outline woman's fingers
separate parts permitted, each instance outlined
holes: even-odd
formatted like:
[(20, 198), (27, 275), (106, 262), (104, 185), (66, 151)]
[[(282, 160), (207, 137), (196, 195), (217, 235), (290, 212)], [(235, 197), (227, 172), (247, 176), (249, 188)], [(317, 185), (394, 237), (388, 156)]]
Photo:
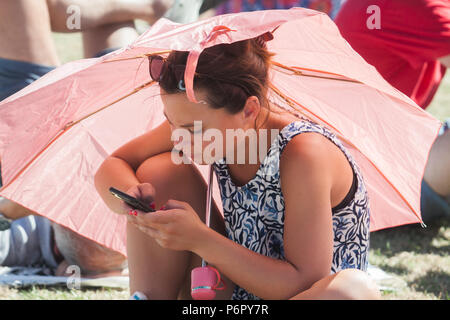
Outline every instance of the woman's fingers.
[(175, 200), (174, 199), (170, 199), (166, 202), (165, 206), (166, 210), (173, 209), (188, 209), (190, 206), (187, 202)]
[(162, 228), (167, 224), (171, 223), (173, 221), (173, 217), (175, 210), (160, 210), (153, 212), (149, 213), (135, 216), (137, 221), (139, 224), (155, 228)]
[(137, 186), (139, 194), (138, 198), (147, 204), (149, 204), (155, 200), (156, 191), (154, 187), (149, 183), (142, 183), (138, 185)]
[[(143, 202), (155, 210), (155, 203), (154, 203), (156, 195), (156, 191), (152, 184), (148, 183), (141, 183), (136, 185), (135, 185), (128, 189), (125, 193)], [(123, 200), (122, 205), (124, 211), (127, 212), (131, 211), (135, 209), (130, 206), (125, 202)], [(139, 213), (142, 211), (135, 210)]]
[(167, 210), (169, 211), (159, 210), (154, 212), (144, 213), (138, 210), (131, 210), (129, 213), (128, 218), (135, 223), (142, 226), (150, 227), (156, 229), (164, 229), (165, 225), (166, 225), (172, 222), (174, 218), (174, 214), (177, 209)]

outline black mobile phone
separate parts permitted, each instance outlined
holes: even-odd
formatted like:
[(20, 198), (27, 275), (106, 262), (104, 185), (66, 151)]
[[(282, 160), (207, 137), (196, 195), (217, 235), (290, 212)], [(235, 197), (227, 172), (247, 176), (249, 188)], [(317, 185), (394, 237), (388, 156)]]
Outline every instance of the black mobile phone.
[(140, 210), (144, 212), (153, 212), (157, 211), (155, 210), (136, 198), (129, 195), (115, 188), (111, 187), (110, 186), (109, 190), (114, 196), (120, 199), (126, 203), (131, 207), (135, 209)]

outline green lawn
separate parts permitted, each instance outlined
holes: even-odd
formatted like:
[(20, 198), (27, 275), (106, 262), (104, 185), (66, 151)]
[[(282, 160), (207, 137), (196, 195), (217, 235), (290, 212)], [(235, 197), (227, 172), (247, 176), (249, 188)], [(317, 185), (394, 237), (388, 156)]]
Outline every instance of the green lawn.
[[(397, 288), (394, 292), (383, 292), (384, 299), (449, 299), (450, 275), (450, 230), (449, 221), (442, 220), (423, 228), (418, 225), (410, 225), (371, 233), (370, 263), (403, 280), (406, 286)], [(128, 299), (128, 290), (106, 290), (102, 289), (76, 290), (70, 290), (62, 288), (53, 288), (35, 287), (28, 289), (15, 289), (0, 286), (0, 299)], [(55, 34), (57, 49), (63, 62), (74, 60), (82, 57), (81, 34)], [(440, 120), (450, 117), (450, 76), (447, 74), (432, 104), (427, 110)]]
[(419, 225), (411, 225), (384, 230), (371, 233), (371, 246), (369, 259), (370, 263), (403, 280), (407, 286), (399, 286), (395, 292), (384, 292), (383, 296), (387, 299), (449, 299), (450, 277), (450, 226), (449, 221), (441, 220), (427, 226), (427, 228), (423, 228)]
[(442, 121), (445, 119), (450, 118), (450, 73), (448, 70), (431, 104), (427, 109), (427, 111), (437, 118)]

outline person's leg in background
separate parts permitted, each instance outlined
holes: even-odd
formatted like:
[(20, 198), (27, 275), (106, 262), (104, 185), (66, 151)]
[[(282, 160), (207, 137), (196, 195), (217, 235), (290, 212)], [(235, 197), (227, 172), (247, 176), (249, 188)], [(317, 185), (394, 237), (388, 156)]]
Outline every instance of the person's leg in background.
[(94, 278), (109, 276), (118, 276), (122, 275), (124, 270), (127, 266), (127, 261), (126, 257), (119, 253), (95, 242), (67, 228), (52, 222), (54, 234), (54, 239), (57, 250), (60, 254), (63, 260), (59, 264), (55, 272), (55, 276), (69, 276), (71, 273), (66, 274), (67, 267), (74, 265), (80, 267), (81, 277)]
[(135, 40), (139, 36), (135, 28), (133, 20), (126, 22), (104, 25), (89, 29), (82, 32), (82, 36), (84, 53), (84, 58), (98, 57), (120, 48), (126, 46)]
[[(66, 32), (83, 31), (101, 26), (128, 22), (137, 19), (143, 20), (147, 22), (151, 25), (163, 16), (175, 22), (182, 23), (188, 23), (196, 21), (199, 16), (199, 12), (204, 0), (99, 0), (95, 1), (87, 0), (47, 0), (49, 6), (52, 26), (52, 30), (58, 32)], [(67, 28), (67, 9), (76, 7), (80, 15), (80, 30), (72, 30)]]
[[(136, 19), (140, 19), (152, 24), (157, 20), (164, 15), (174, 2), (174, 0), (99, 0), (95, 1), (87, 0), (47, 0), (52, 28), (56, 32), (72, 32), (83, 31), (106, 25), (128, 22)], [(68, 11), (69, 7), (77, 7), (80, 14), (80, 29), (69, 29), (67, 26), (67, 20), (69, 16)]]
[[(101, 7), (88, 1), (78, 1), (48, 0), (49, 8), (45, 0), (19, 0), (0, 2), (0, 42), (9, 44), (0, 47), (0, 74), (0, 101), (20, 90), (50, 71), (60, 64), (53, 41), (51, 26), (67, 33), (67, 7), (72, 4), (82, 5), (80, 29), (71, 31), (83, 31), (82, 35), (85, 58), (97, 57), (129, 44), (138, 36), (134, 24), (133, 18), (141, 18), (153, 21), (165, 13), (172, 0), (162, 1), (107, 1), (109, 6)], [(49, 220), (10, 200), (0, 197), (0, 265), (15, 266), (24, 266), (32, 264), (44, 264), (56, 269), (57, 275), (63, 275), (67, 265), (74, 263), (83, 267), (83, 273), (87, 267), (91, 275), (99, 276), (111, 271), (121, 272), (119, 266), (126, 262), (125, 257), (79, 236), (74, 236), (74, 232), (53, 224), (58, 239), (53, 238), (53, 230)], [(56, 260), (57, 255), (55, 251), (57, 239), (61, 242), (63, 261)], [(69, 243), (63, 240), (67, 238), (60, 235), (71, 235)], [(3, 185), (0, 162), (0, 188)], [(17, 32), (25, 28), (26, 32)], [(82, 242), (82, 246), (75, 245)], [(164, 7), (165, 2), (168, 6)]]
[[(82, 32), (83, 45), (85, 58), (98, 57), (125, 46), (131, 43), (138, 35), (134, 23), (134, 19), (140, 19), (152, 24), (166, 13), (170, 9), (175, 0), (99, 0), (95, 2), (88, 0), (47, 0), (52, 28), (53, 31), (60, 32)], [(72, 29), (68, 27), (67, 20), (73, 14), (79, 14), (79, 28)], [(69, 9), (74, 8), (78, 9), (73, 13)]]
[[(60, 64), (52, 36), (52, 31), (67, 32), (73, 32), (82, 31), (85, 58), (97, 57), (115, 50), (132, 42), (138, 35), (134, 27), (134, 19), (142, 19), (152, 23), (160, 18), (172, 5), (173, 0), (104, 0), (100, 3), (87, 0), (19, 0), (0, 2), (0, 42), (9, 44), (0, 46), (0, 101), (20, 90), (50, 71)], [(17, 219), (33, 213), (20, 205), (2, 198), (0, 205), (0, 214), (9, 219)], [(71, 5), (79, 6), (80, 16), (80, 29), (68, 29), (67, 20), (69, 16), (68, 9)], [(1, 158), (0, 161), (0, 188), (3, 184), (1, 176)], [(0, 217), (0, 221), (6, 227), (7, 223)], [(22, 32), (17, 30), (26, 30)]]
[(119, 253), (86, 238), (67, 228), (52, 222), (43, 216), (28, 214), (24, 217), (14, 219), (8, 229), (0, 230), (0, 266), (18, 267), (16, 266), (27, 267), (31, 266), (40, 267), (45, 266), (47, 275), (66, 276), (71, 275), (65, 273), (68, 266), (73, 265), (79, 266), (82, 277), (92, 278), (122, 275), (127, 263), (126, 257)]
[(421, 203), (422, 218), (426, 224), (443, 217), (450, 218), (450, 129), (450, 118), (444, 122), (439, 135), (436, 139), (430, 151), (422, 182)]
[[(15, 0), (13, 1), (0, 1), (0, 8), (0, 61), (0, 101), (22, 89), (60, 64), (52, 38), (50, 21), (46, 0)], [(14, 220), (31, 214), (27, 209), (8, 200), (0, 197), (0, 211), (6, 218)], [(0, 217), (2, 228), (9, 227), (9, 223)], [(1, 158), (0, 161), (0, 188), (3, 184), (1, 176)]]

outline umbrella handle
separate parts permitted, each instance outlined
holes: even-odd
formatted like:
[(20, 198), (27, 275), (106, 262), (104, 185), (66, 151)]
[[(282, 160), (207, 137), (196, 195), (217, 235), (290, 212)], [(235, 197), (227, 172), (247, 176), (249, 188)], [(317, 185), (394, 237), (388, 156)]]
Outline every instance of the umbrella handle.
[(214, 175), (214, 171), (212, 165), (210, 166), (209, 175), (209, 179), (207, 192), (206, 203), (206, 224), (209, 228), (210, 226), (211, 206), (212, 200), (213, 179)]
[[(225, 282), (221, 278), (219, 273), (217, 269), (213, 267), (206, 265), (206, 261), (202, 258), (202, 266), (196, 268), (192, 270), (191, 275), (191, 293), (192, 297), (196, 300), (213, 300), (216, 294), (214, 290), (224, 290), (226, 287)], [(210, 165), (209, 174), (209, 178), (206, 199), (206, 225), (210, 228), (211, 205), (212, 201), (212, 197), (213, 181), (214, 171), (212, 165)], [(221, 287), (217, 286), (222, 283)]]
[[(212, 199), (213, 179), (214, 175), (214, 171), (212, 165), (210, 165), (209, 174), (209, 178), (207, 191), (206, 200), (206, 214), (205, 221), (208, 228), (210, 227), (211, 206)], [(206, 267), (206, 263), (204, 259), (202, 259), (202, 267)]]

